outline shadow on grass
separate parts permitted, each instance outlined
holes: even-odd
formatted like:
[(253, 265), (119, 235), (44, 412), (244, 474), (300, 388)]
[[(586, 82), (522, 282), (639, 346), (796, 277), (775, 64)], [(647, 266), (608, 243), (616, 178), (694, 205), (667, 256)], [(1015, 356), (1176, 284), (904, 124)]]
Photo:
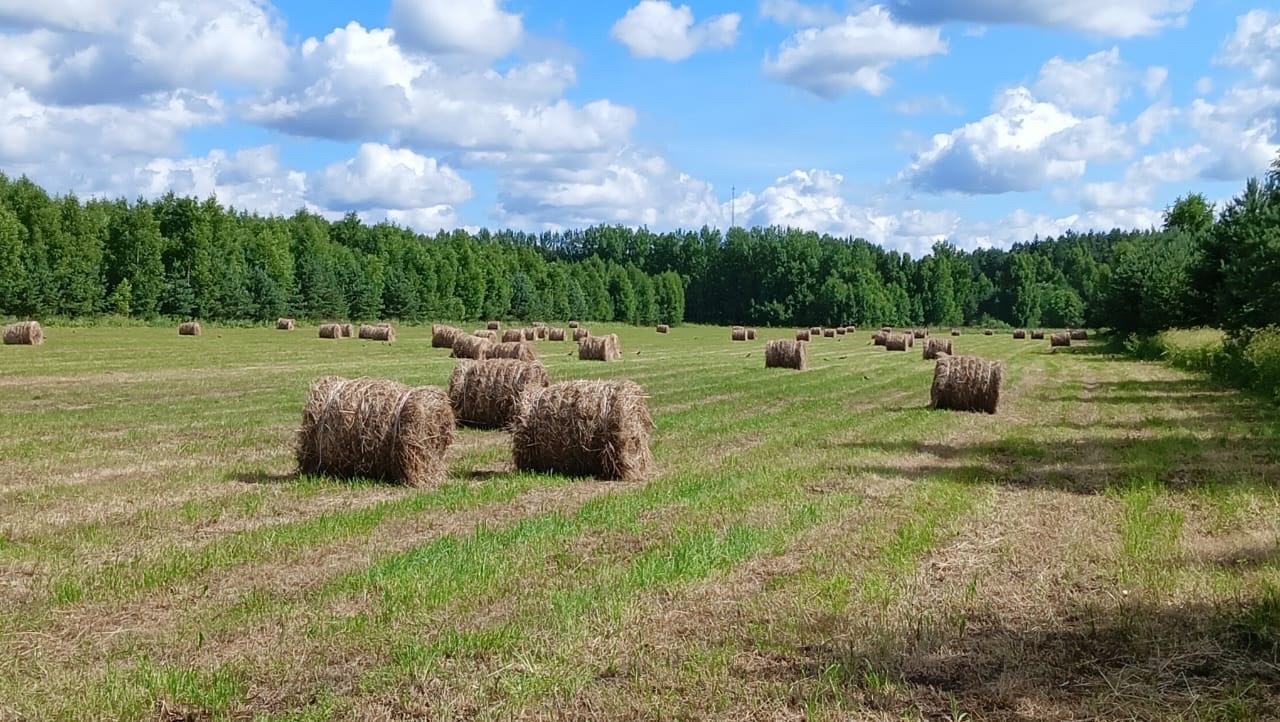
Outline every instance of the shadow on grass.
[(295, 483), (303, 479), (297, 473), (281, 474), (275, 474), (262, 471), (257, 472), (241, 473), (234, 477), (238, 483), (256, 485), (265, 485), (288, 484)]

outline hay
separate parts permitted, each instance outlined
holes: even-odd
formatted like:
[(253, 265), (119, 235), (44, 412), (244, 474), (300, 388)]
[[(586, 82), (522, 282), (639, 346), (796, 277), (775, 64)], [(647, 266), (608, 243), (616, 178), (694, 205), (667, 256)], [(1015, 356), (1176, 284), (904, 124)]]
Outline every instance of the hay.
[(579, 340), (579, 360), (603, 361), (608, 362), (621, 360), (621, 353), (619, 341), (616, 334), (611, 334), (604, 336), (586, 336)]
[(1084, 330), (1076, 329), (1074, 330), (1070, 330), (1070, 336), (1073, 341), (1079, 340), (1081, 341), (1088, 340), (1088, 333)]
[(343, 338), (342, 329), (341, 325), (337, 324), (324, 324), (319, 327), (319, 337), (323, 339), (338, 339)]
[(889, 333), (893, 333), (894, 331), (893, 327), (889, 326), (882, 326), (880, 331), (887, 334)]
[(200, 324), (193, 321), (180, 324), (178, 331), (179, 335), (186, 336), (200, 336), (202, 332)]
[(548, 330), (548, 340), (553, 342), (557, 341), (561, 342), (566, 341), (567, 334), (565, 329), (561, 328), (553, 328)]
[(807, 342), (811, 340), (811, 333), (809, 330), (801, 329), (796, 331), (795, 336), (795, 341), (800, 342)]
[(343, 324), (340, 324), (342, 338), (351, 338), (355, 337), (355, 329), (353, 325), (354, 324), (347, 323)]
[(494, 345), (491, 340), (475, 335), (462, 334), (457, 337), (452, 347), (451, 358), (458, 358), (480, 360), (487, 358), (490, 350)]
[(983, 333), (986, 336), (993, 336), (995, 332), (991, 329), (985, 329)]
[(577, 321), (568, 321), (568, 329), (576, 329), (580, 327), (580, 323)]
[(293, 331), (295, 330), (295, 320), (290, 318), (279, 318), (276, 323), (276, 330)]
[(992, 361), (974, 357), (946, 356), (938, 359), (931, 388), (931, 408), (981, 412), (993, 414), (997, 412), (1004, 372), (1004, 362)]
[(926, 339), (929, 335), (928, 329), (913, 329), (913, 335), (914, 339)]
[(590, 337), (590, 332), (588, 329), (579, 327), (573, 329), (572, 337), (575, 342), (579, 342), (584, 339)]
[(953, 342), (949, 339), (930, 338), (926, 340), (923, 346), (922, 357), (925, 360), (935, 360), (943, 354), (948, 355), (954, 355)]
[(811, 337), (821, 337), (824, 330), (820, 327), (815, 326), (810, 328), (809, 331)]
[(748, 340), (746, 328), (736, 327), (731, 332), (731, 339), (735, 342), (744, 342)]
[(1027, 340), (1027, 331), (1024, 329), (1018, 329), (1013, 332), (1013, 338), (1017, 340)]
[(752, 340), (756, 340), (757, 336), (757, 330), (753, 328), (747, 328), (746, 331), (747, 339), (748, 341)]
[(1069, 332), (1053, 333), (1050, 339), (1051, 343), (1051, 347), (1070, 347), (1072, 339)]
[(362, 324), (359, 329), (359, 339), (368, 340), (394, 342), (396, 337), (395, 330), (388, 324), (382, 324), (372, 325)]
[(444, 324), (432, 324), (432, 340), (431, 344), (432, 348), (445, 348), (452, 349), (454, 341), (460, 336), (466, 334), (460, 329)]
[(494, 331), (486, 329), (480, 329), (473, 332), (473, 336), (487, 340), (494, 343), (498, 342), (498, 334)]
[(669, 334), (670, 330), (669, 325), (664, 324), (656, 326), (656, 332), (660, 334)]
[(532, 327), (527, 327), (523, 329), (523, 340), (528, 341), (535, 341), (537, 338), (537, 330)]
[(509, 329), (502, 332), (501, 339), (503, 343), (507, 343), (520, 342), (524, 340), (524, 334), (522, 330), (518, 329)]
[(885, 346), (890, 334), (883, 331), (878, 331), (873, 333), (872, 338), (875, 346)]
[(535, 338), (538, 340), (546, 340), (548, 335), (548, 328), (544, 325), (539, 326), (535, 324), (534, 328), (535, 334)]
[(482, 361), (464, 360), (457, 365), (451, 374), (448, 393), (458, 425), (480, 428), (504, 428), (512, 421), (519, 407), (520, 398), (529, 390), (547, 387), (549, 380), (546, 369), (540, 363), (509, 359), (493, 359)]
[(535, 328), (546, 328), (547, 324), (542, 321), (533, 321), (531, 325)]
[(304, 409), (302, 426), (298, 437), (297, 460), (300, 473), (380, 479), (417, 487), (441, 483), (447, 475), (446, 451), (454, 439), (454, 415), (446, 391), (435, 387), (411, 388), (397, 382), (367, 379), (349, 379), (330, 376), (321, 379), (312, 386)]
[(842, 336), (847, 335), (848, 331), (846, 327), (838, 327), (836, 330), (837, 335)]
[(639, 481), (650, 477), (654, 467), (650, 444), (654, 425), (643, 389), (631, 380), (611, 381), (570, 381), (532, 390), (522, 397), (512, 428), (513, 461), (521, 471), (551, 472), (575, 476), (589, 476), (609, 480)]
[(35, 321), (25, 321), (7, 325), (3, 331), (3, 345), (41, 345), (44, 341), (44, 334), (41, 325)]
[(501, 326), (500, 322), (496, 321), (491, 321), (487, 323), (486, 329), (488, 330), (497, 331), (501, 330)]
[(528, 362), (532, 362), (538, 359), (537, 354), (532, 345), (526, 342), (520, 341), (516, 342), (508, 342), (492, 345), (487, 351), (487, 359), (513, 359)]
[(1045, 340), (1045, 331), (1036, 329), (1031, 332), (1031, 340)]
[(766, 343), (765, 354), (765, 368), (787, 368), (804, 371), (807, 366), (807, 343), (799, 340), (773, 340)]
[(824, 329), (823, 334), (824, 338), (835, 338), (837, 335), (834, 329)]
[(884, 345), (887, 351), (907, 351), (913, 344), (913, 338), (911, 334), (901, 333), (892, 333), (887, 335)]
[(952, 328), (950, 332), (951, 336), (956, 337), (961, 336), (961, 332), (960, 329), (954, 328)]

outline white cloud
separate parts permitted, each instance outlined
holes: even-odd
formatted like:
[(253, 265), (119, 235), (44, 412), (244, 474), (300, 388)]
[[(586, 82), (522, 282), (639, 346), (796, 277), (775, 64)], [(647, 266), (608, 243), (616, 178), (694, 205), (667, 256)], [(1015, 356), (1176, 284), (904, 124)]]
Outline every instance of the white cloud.
[(909, 115), (960, 115), (964, 114), (964, 108), (946, 96), (939, 94), (927, 96), (918, 96), (901, 100), (894, 104), (894, 110), (900, 114)]
[(761, 0), (759, 13), (761, 17), (772, 20), (780, 24), (797, 27), (813, 27), (837, 24), (842, 20), (841, 15), (828, 6), (822, 5), (811, 5), (792, 0)]
[(1122, 181), (1086, 183), (1079, 189), (1078, 200), (1087, 211), (1111, 211), (1149, 207), (1162, 185), (1186, 181), (1195, 177), (1209, 152), (1206, 147), (1198, 146), (1176, 148), (1145, 156), (1127, 168)]
[(1159, 94), (1164, 88), (1168, 78), (1169, 72), (1168, 68), (1163, 66), (1149, 66), (1146, 71), (1143, 82), (1144, 91), (1149, 98), (1153, 98)]
[(1016, 209), (1000, 219), (993, 221), (964, 223), (957, 236), (966, 241), (965, 246), (996, 247), (1007, 247), (1014, 243), (1025, 241), (1037, 236), (1042, 238), (1050, 236), (1057, 237), (1069, 230), (1080, 233), (1092, 230), (1105, 232), (1117, 228), (1124, 230), (1153, 228), (1161, 226), (1163, 222), (1162, 211), (1139, 206), (1130, 208), (1108, 208), (1056, 217), (1033, 213), (1023, 209)]
[(1238, 17), (1236, 29), (1225, 43), (1218, 59), (1223, 64), (1250, 69), (1254, 79), (1262, 82), (1280, 84), (1280, 14), (1257, 9)]
[(510, 54), (520, 43), (523, 36), (523, 21), (520, 15), (503, 11), (501, 0), (392, 0), (388, 24), (395, 32), (397, 41), (406, 48), (431, 53), (468, 55), (483, 58), (497, 58)]
[(1239, 182), (1248, 177), (1262, 174), (1280, 150), (1280, 86), (1264, 87), (1237, 87), (1227, 91), (1215, 104), (1199, 98), (1194, 100), (1186, 112), (1187, 123), (1200, 134), (1200, 142), (1209, 148), (1214, 159), (1202, 169), (1201, 175), (1207, 179)]
[(1172, 108), (1163, 103), (1156, 103), (1143, 110), (1130, 124), (1130, 128), (1139, 144), (1144, 146), (1152, 142), (1156, 136), (1165, 131), (1182, 113), (1179, 109)]
[(735, 13), (714, 16), (696, 24), (692, 10), (688, 5), (674, 6), (665, 0), (642, 0), (612, 26), (611, 36), (626, 46), (632, 55), (639, 58), (659, 58), (673, 62), (683, 60), (702, 50), (728, 47), (736, 43), (741, 16)]
[(406, 149), (394, 149), (378, 143), (366, 143), (361, 145), (353, 158), (327, 166), (320, 174), (315, 185), (315, 200), (326, 207), (345, 210), (368, 210), (374, 208), (402, 210), (446, 206), (467, 201), (473, 196), (471, 186), (450, 167), (439, 164), (434, 158), (424, 157)]
[(1212, 78), (1206, 76), (1198, 79), (1194, 87), (1197, 94), (1202, 96), (1207, 95), (1212, 92), (1214, 85)]
[(1042, 68), (1034, 88), (1038, 95), (1065, 108), (1109, 115), (1128, 91), (1129, 73), (1127, 66), (1121, 61), (1118, 48), (1092, 54), (1080, 61), (1072, 62), (1059, 57), (1052, 58)]
[(1078, 31), (1105, 36), (1126, 37), (1155, 34), (1164, 29), (1183, 25), (1195, 0), (1128, 0), (1122, 3), (1111, 0), (1078, 0), (1071, 2), (1056, 0), (888, 0), (888, 5), (895, 15), (911, 22), (933, 24), (954, 21), (994, 24), (1016, 24)]
[(899, 24), (882, 6), (873, 6), (836, 24), (818, 28), (808, 28), (793, 35), (782, 44), (776, 57), (766, 57), (763, 68), (767, 75), (825, 98), (834, 98), (858, 89), (873, 95), (881, 95), (892, 83), (884, 71), (893, 63), (902, 59), (928, 56), (947, 52), (947, 44), (940, 38), (940, 29)]

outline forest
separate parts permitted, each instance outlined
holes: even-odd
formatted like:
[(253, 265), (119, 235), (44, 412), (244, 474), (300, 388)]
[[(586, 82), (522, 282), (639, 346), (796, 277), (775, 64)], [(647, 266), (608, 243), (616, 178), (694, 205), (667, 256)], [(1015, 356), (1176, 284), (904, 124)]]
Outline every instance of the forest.
[(1211, 325), (1242, 336), (1280, 321), (1280, 158), (1263, 179), (1253, 179), (1225, 208), (1215, 208), (1200, 194), (1189, 192), (1166, 210), (1162, 227), (1033, 238), (1006, 249), (961, 250), (941, 242), (920, 259), (867, 242), (781, 227), (681, 230), (660, 233), (617, 226), (539, 233), (458, 230), (425, 236), (390, 223), (365, 224), (353, 212), (335, 221), (302, 209), (286, 219), (223, 206), (215, 198), (165, 197), (134, 202), (52, 195), (28, 179), (0, 176), (0, 317), (77, 318), (109, 314), (139, 318), (195, 318), (217, 321), (267, 321), (280, 317), (424, 320), (572, 318), (640, 324), (693, 322), (768, 325), (1090, 326), (1143, 335), (1174, 327)]

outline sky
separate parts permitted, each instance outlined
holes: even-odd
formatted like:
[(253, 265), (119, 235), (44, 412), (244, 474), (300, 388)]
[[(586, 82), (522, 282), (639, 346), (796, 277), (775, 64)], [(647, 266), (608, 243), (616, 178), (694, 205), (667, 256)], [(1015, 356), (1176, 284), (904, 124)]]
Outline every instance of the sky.
[(369, 223), (389, 220), (427, 234), (462, 227), (535, 231), (611, 223), (665, 230), (774, 224), (863, 239), (919, 256), (941, 240), (961, 248), (996, 247), (1061, 232), (1159, 227), (1163, 210), (1185, 193), (1200, 192), (1222, 207), (1280, 152), (1280, 10), (1255, 0), (896, 0), (867, 2), (600, 0), (397, 0), (357, 3), (316, 0), (96, 0), (0, 0), (0, 172), (27, 176), (55, 194), (134, 199), (174, 191), (261, 213), (290, 214), (302, 207), (335, 218), (353, 211)]

